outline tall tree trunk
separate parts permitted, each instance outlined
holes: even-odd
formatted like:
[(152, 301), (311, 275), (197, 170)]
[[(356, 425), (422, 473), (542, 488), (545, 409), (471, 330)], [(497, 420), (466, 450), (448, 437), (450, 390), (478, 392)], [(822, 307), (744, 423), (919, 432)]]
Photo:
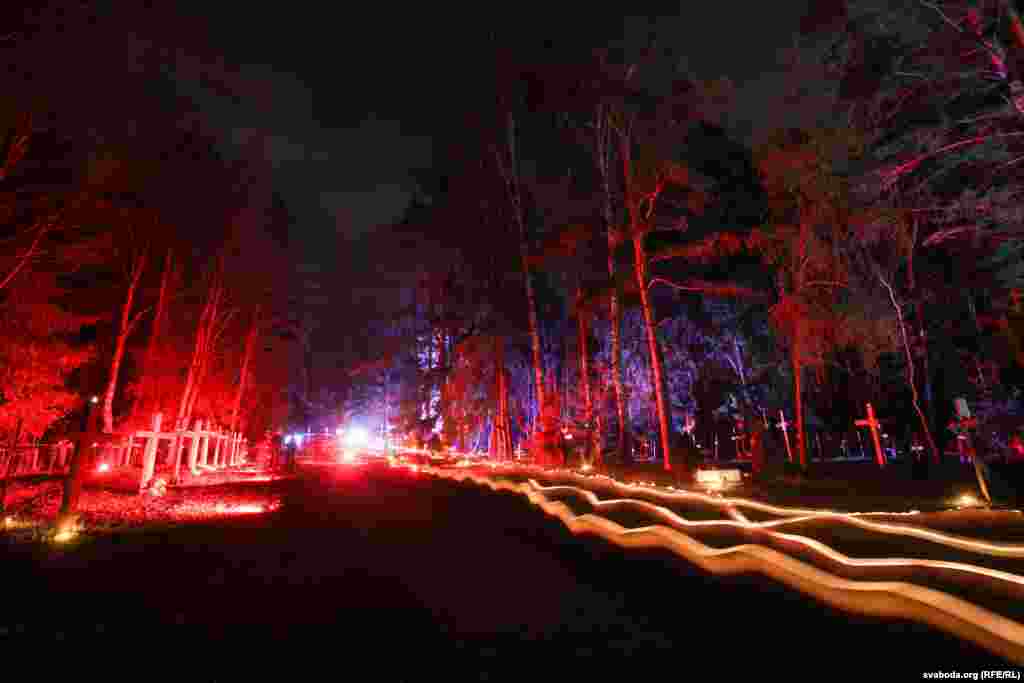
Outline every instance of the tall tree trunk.
[(205, 330), (202, 336), (202, 344), (197, 360), (196, 372), (186, 412), (186, 418), (191, 418), (195, 407), (198, 403), (198, 398), (201, 394), (201, 390), (209, 369), (216, 339), (219, 334), (218, 322), (221, 318), (221, 307), (225, 292), (223, 282), (218, 277), (211, 291), (205, 325)]
[(161, 344), (162, 330), (166, 312), (171, 270), (173, 266), (173, 251), (169, 248), (165, 260), (151, 334), (144, 357), (141, 390), (133, 401), (130, 414), (136, 422), (140, 408), (148, 412), (155, 412), (160, 406), (161, 393), (159, 387), (159, 382), (152, 377), (156, 364), (155, 360)]
[(438, 414), (441, 420), (441, 431), (442, 435), (450, 434), (449, 419), (448, 391), (447, 386), (447, 348), (445, 340), (445, 333), (443, 327), (437, 331), (436, 337), (438, 348), (438, 366), (434, 382), (435, 390), (439, 398), (438, 405)]
[(577, 302), (576, 310), (577, 318), (578, 360), (581, 400), (583, 408), (583, 421), (585, 425), (585, 437), (587, 441), (585, 449), (589, 450), (588, 461), (600, 458), (597, 441), (597, 431), (592, 423), (594, 412), (590, 376), (589, 353), (589, 329), (587, 316), (583, 309), (583, 296), (582, 287), (578, 285), (576, 298)]
[(494, 350), (496, 397), (496, 407), (493, 425), (493, 457), (504, 460), (512, 457), (510, 420), (508, 394), (508, 379), (505, 365), (504, 340), (501, 335), (495, 335), (494, 340)]
[(314, 359), (312, 347), (311, 331), (304, 329), (301, 337), (303, 346), (304, 390), (304, 394), (305, 404), (303, 409), (303, 413), (307, 421), (306, 428), (309, 428), (308, 420), (314, 415), (309, 414), (313, 406), (316, 393), (316, 388), (314, 376)]
[(799, 462), (803, 469), (807, 468), (806, 442), (802, 401), (802, 361), (801, 357), (802, 321), (796, 320), (794, 324), (794, 334), (791, 346), (791, 362), (793, 373), (793, 390), (795, 421), (795, 429)]
[[(623, 381), (621, 332), (622, 320), (621, 300), (618, 283), (614, 282), (610, 303), (610, 333), (611, 349), (610, 368), (614, 393), (617, 423), (617, 459), (621, 464), (631, 460), (631, 450), (629, 446), (629, 431), (627, 427), (625, 386)], [(609, 272), (614, 281), (616, 275), (613, 257), (609, 255)]]
[[(793, 322), (793, 338), (790, 351), (794, 377), (794, 406), (798, 456), (801, 468), (807, 470), (806, 436), (802, 398), (803, 344), (804, 325), (803, 311), (798, 311)], [(794, 298), (800, 297), (804, 293), (805, 273), (811, 226), (811, 218), (807, 213), (804, 203), (800, 200), (799, 205), (800, 216), (797, 251), (791, 254), (792, 260), (791, 264)]]
[(620, 152), (622, 159), (626, 200), (630, 224), (630, 234), (632, 239), (635, 263), (635, 274), (640, 296), (647, 340), (652, 384), (657, 412), (664, 470), (671, 470), (670, 431), (670, 412), (667, 402), (667, 395), (662, 356), (647, 283), (647, 258), (643, 242), (644, 238), (638, 206), (639, 200), (633, 185), (631, 152), (630, 148), (631, 140), (627, 131), (620, 134)]
[[(213, 276), (205, 303), (197, 327), (195, 341), (183, 391), (179, 403), (179, 409), (175, 425), (175, 430), (184, 430), (188, 428), (188, 423), (198, 390), (198, 386), (201, 380), (200, 373), (208, 345), (220, 291), (219, 271)], [(181, 439), (175, 438), (172, 442), (172, 450), (170, 459), (172, 464), (171, 483), (177, 483), (181, 456)]]
[[(933, 431), (938, 429), (936, 407), (929, 357), (930, 353), (930, 345), (922, 303), (918, 300), (916, 307), (918, 330), (918, 334), (921, 341), (921, 361), (926, 410), (929, 425)], [(941, 459), (941, 451), (937, 448), (932, 455), (934, 462), (938, 463)]]
[[(528, 243), (526, 227), (522, 204), (517, 165), (515, 119), (510, 111), (507, 117), (507, 140), (509, 163), (505, 164), (501, 159), (501, 155), (497, 154), (499, 164), (506, 183), (519, 235), (519, 247), (527, 300), (529, 328), (535, 384), (535, 392), (538, 409), (544, 405), (544, 375), (537, 310), (528, 257)], [(540, 421), (536, 420), (534, 424), (535, 432)]]
[(208, 372), (209, 362), (209, 355), (212, 351), (211, 346), (208, 341), (200, 360), (193, 385), (193, 390), (190, 395), (186, 415), (190, 418), (194, 414), (196, 405), (198, 404), (198, 398), (201, 394), (201, 390)]
[(898, 303), (892, 286), (884, 278), (878, 276), (889, 295), (890, 301), (896, 312), (902, 343), (904, 348), (907, 367), (906, 379), (911, 392), (912, 404), (919, 419), (928, 448), (934, 462), (938, 463), (938, 449), (935, 443), (925, 415), (921, 407), (915, 379), (914, 361), (904, 319), (901, 308)]
[(622, 323), (621, 294), (617, 275), (616, 254), (620, 241), (620, 231), (616, 223), (612, 206), (611, 175), (611, 160), (612, 148), (610, 114), (603, 106), (599, 106), (595, 120), (596, 141), (596, 158), (602, 184), (602, 215), (605, 225), (608, 252), (607, 266), (611, 287), (609, 306), (610, 335), (611, 349), (610, 370), (615, 399), (617, 423), (617, 461), (624, 464), (631, 456), (627, 431), (625, 389), (623, 384), (621, 330)]
[(83, 411), (79, 432), (77, 436), (68, 469), (68, 473), (64, 479), (61, 505), (58, 512), (56, 524), (58, 530), (64, 530), (75, 520), (78, 502), (80, 497), (83, 481), (83, 468), (86, 463), (88, 449), (97, 429), (96, 412), (90, 402), (86, 402)]
[(184, 428), (188, 417), (193, 394), (196, 390), (195, 386), (199, 368), (205, 351), (210, 322), (212, 315), (218, 284), (215, 280), (211, 285), (197, 326), (195, 340), (189, 366), (185, 386), (179, 404), (179, 410), (176, 423), (177, 428)]
[(657, 327), (654, 317), (646, 280), (646, 255), (643, 245), (643, 235), (635, 235), (634, 242), (638, 285), (640, 289), (641, 304), (645, 323), (649, 357), (657, 411), (664, 470), (671, 470), (670, 446), (671, 442), (670, 419), (670, 410), (667, 399), (667, 384), (664, 372), (661, 348), (657, 338)]
[(230, 420), (229, 431), (233, 434), (237, 429), (242, 400), (248, 379), (248, 370), (259, 327), (260, 313), (259, 307), (254, 311), (251, 327), (247, 336), (241, 365), (239, 382), (233, 406)]
[(107, 386), (104, 394), (103, 407), (103, 431), (108, 434), (113, 432), (113, 421), (112, 408), (127, 339), (132, 329), (132, 318), (131, 314), (135, 293), (145, 267), (146, 259), (146, 252), (141, 252), (132, 258), (131, 275), (117, 336)]
[(498, 435), (502, 421), (503, 401), (503, 362), (500, 335), (496, 335), (493, 340), (495, 397), (493, 417), (491, 426), (490, 457), (494, 459), (499, 459), (501, 454)]
[[(922, 303), (918, 299), (916, 307), (921, 348), (922, 372), (924, 379), (924, 385), (926, 404), (929, 413), (927, 417), (919, 404), (914, 373), (914, 360), (901, 309), (896, 308), (909, 366), (908, 381), (911, 388), (915, 409), (918, 414), (932, 461), (938, 465), (940, 461), (940, 452), (931, 433), (935, 425), (935, 409), (932, 396), (930, 374), (928, 363), (928, 350), (926, 329)], [(916, 287), (913, 252), (913, 247), (908, 258), (907, 277), (908, 296), (913, 298)], [(916, 220), (913, 225), (911, 240), (912, 247), (916, 245), (917, 237), (917, 225)], [(888, 287), (892, 304), (896, 307), (895, 292)]]

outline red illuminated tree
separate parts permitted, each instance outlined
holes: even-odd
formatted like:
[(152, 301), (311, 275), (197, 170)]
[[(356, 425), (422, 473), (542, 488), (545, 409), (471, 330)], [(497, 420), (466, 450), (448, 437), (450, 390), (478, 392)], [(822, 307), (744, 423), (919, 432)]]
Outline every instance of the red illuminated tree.
[(544, 404), (544, 370), (541, 351), (541, 343), (539, 325), (537, 317), (537, 307), (529, 262), (529, 254), (528, 239), (516, 150), (517, 141), (515, 113), (510, 109), (507, 114), (507, 144), (505, 150), (495, 150), (495, 157), (502, 177), (506, 184), (513, 217), (519, 240), (519, 245), (525, 288), (534, 378), (535, 394), (538, 406)]
[(132, 422), (137, 425), (145, 425), (148, 417), (154, 412), (163, 412), (164, 400), (168, 391), (167, 344), (163, 337), (167, 327), (167, 313), (171, 298), (172, 278), (175, 271), (174, 250), (169, 248), (164, 259), (159, 288), (151, 327), (142, 363), (142, 376), (139, 382), (140, 386), (134, 394), (132, 408), (130, 412)]
[(130, 244), (130, 252), (127, 256), (127, 287), (119, 321), (115, 331), (114, 349), (106, 388), (102, 400), (103, 433), (112, 433), (114, 424), (113, 409), (115, 393), (118, 387), (121, 366), (129, 337), (147, 309), (135, 311), (136, 301), (140, 282), (145, 271), (148, 258), (148, 245), (138, 242), (138, 236), (127, 236), (124, 240)]

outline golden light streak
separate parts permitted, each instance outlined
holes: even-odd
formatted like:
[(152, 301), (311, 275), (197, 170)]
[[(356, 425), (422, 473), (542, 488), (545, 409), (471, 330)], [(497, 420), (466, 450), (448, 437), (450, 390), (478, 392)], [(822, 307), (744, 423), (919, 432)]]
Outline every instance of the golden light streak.
[[(822, 518), (838, 521), (869, 531), (912, 537), (974, 553), (1007, 558), (1024, 558), (1024, 545), (991, 543), (911, 525), (869, 521), (861, 518), (869, 515), (906, 516), (920, 514), (917, 510), (900, 513), (878, 512), (861, 512), (847, 513), (825, 510), (780, 507), (747, 499), (716, 496), (682, 489), (664, 490), (649, 488), (654, 485), (640, 486), (624, 483), (603, 475), (595, 475), (603, 484), (621, 492), (641, 491), (664, 500), (687, 502), (696, 501), (726, 509), (746, 508), (772, 514), (786, 519), (763, 522), (747, 522), (750, 527), (768, 528)], [(567, 471), (544, 471), (544, 474), (554, 474), (577, 481), (584, 481), (589, 478)]]
[(963, 494), (958, 498), (956, 502), (959, 507), (971, 507), (979, 505), (978, 499), (974, 496), (970, 494)]
[(5, 517), (3, 520), (3, 528), (8, 530), (32, 528), (38, 525), (30, 520), (20, 520), (13, 517)]
[(72, 540), (79, 534), (79, 527), (76, 520), (68, 519), (56, 527), (53, 541), (59, 543), (64, 543)]
[[(659, 525), (628, 529), (594, 514), (576, 515), (565, 503), (549, 501), (545, 493), (554, 489), (572, 489), (596, 498), (591, 492), (568, 487), (541, 487), (534, 481), (520, 484), (481, 477), (472, 474), (431, 470), (433, 475), (461, 481), (470, 481), (497, 491), (503, 490), (521, 493), (547, 514), (560, 519), (573, 534), (592, 533), (623, 548), (663, 548), (715, 575), (731, 575), (755, 571), (839, 609), (869, 616), (909, 619), (924, 623), (974, 643), (1017, 664), (1024, 664), (1024, 625), (944, 592), (904, 582), (886, 581), (858, 581), (841, 578), (770, 548), (754, 544), (744, 544), (722, 549), (711, 548), (675, 529)], [(852, 560), (814, 540), (780, 534), (784, 539), (797, 540), (820, 552), (830, 553), (836, 561), (851, 564), (867, 562), (897, 563), (926, 562), (894, 559), (880, 560)], [(631, 501), (658, 509), (663, 516), (675, 518), (688, 525), (734, 524), (738, 522), (691, 522), (666, 509), (644, 501)], [(990, 576), (1007, 573), (975, 568)], [(934, 562), (931, 566), (953, 565), (957, 563)], [(605, 505), (624, 501), (602, 501)], [(1007, 575), (1017, 580), (1022, 577)]]

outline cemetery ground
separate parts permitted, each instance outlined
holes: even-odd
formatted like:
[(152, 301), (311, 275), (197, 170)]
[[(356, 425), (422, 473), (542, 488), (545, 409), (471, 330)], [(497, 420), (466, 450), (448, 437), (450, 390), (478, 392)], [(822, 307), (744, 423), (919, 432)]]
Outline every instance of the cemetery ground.
[[(760, 576), (713, 577), (665, 550), (623, 550), (593, 536), (578, 536), (516, 494), (495, 492), (401, 468), (340, 466), (301, 468), (297, 478), (172, 490), (164, 500), (137, 504), (175, 507), (196, 500), (207, 512), (117, 526), (58, 545), (6, 531), (0, 538), (6, 591), (0, 618), (0, 638), (9, 662), (38, 661), (49, 676), (60, 667), (110, 680), (171, 676), (198, 681), (330, 677), (382, 680), (494, 680), (598, 674), (595, 680), (647, 673), (782, 676), (790, 680), (816, 680), (841, 672), (867, 673), (887, 681), (924, 672), (1008, 668), (999, 658), (968, 643), (916, 623), (855, 616), (832, 609)], [(89, 495), (139, 497), (89, 487), (82, 500), (86, 523)]]
[[(985, 501), (973, 466), (947, 460), (941, 465), (931, 465), (924, 474), (915, 472), (912, 464), (905, 461), (894, 461), (881, 468), (870, 462), (816, 461), (804, 473), (794, 468), (775, 467), (759, 476), (750, 476), (749, 462), (741, 464), (707, 464), (709, 468), (729, 469), (738, 468), (744, 473), (741, 485), (729, 487), (729, 495), (750, 498), (773, 505), (830, 509), (849, 512), (870, 511), (906, 512), (910, 510), (935, 511), (974, 506)], [(626, 482), (650, 483), (700, 489), (693, 481), (692, 471), (679, 467), (667, 472), (660, 463), (626, 465), (602, 464), (589, 468), (590, 473), (607, 475)], [(1024, 506), (1018, 481), (1024, 468), (1016, 465), (1010, 468), (994, 466), (988, 474), (996, 476), (995, 484), (989, 483), (994, 506), (1000, 508), (1018, 508)]]
[[(218, 516), (261, 513), (271, 509), (279, 503), (269, 484), (284, 479), (284, 475), (248, 465), (194, 474), (187, 469), (182, 470), (180, 484), (166, 489), (163, 495), (138, 495), (140, 468), (129, 465), (103, 471), (91, 466), (84, 469), (82, 494), (77, 507), (76, 535), (90, 536), (138, 528), (143, 529), (161, 525), (174, 525)], [(0, 516), (0, 528), (11, 536), (45, 540), (55, 535), (54, 525), (61, 502), (65, 476), (42, 473), (16, 477), (9, 486), (4, 514)], [(157, 470), (157, 479), (166, 479), (165, 467)]]

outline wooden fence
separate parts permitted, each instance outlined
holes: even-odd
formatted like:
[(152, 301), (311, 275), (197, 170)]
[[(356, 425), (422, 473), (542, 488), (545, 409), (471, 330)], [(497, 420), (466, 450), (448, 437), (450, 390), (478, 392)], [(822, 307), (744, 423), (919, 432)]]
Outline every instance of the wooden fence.
[(74, 445), (70, 440), (63, 440), (56, 443), (37, 443), (20, 445), (14, 448), (8, 447), (0, 447), (0, 476), (19, 476), (33, 474), (64, 473), (69, 464)]
[[(108, 434), (76, 434), (73, 438), (82, 440), (85, 449), (83, 466), (106, 465), (112, 468), (128, 466), (141, 466), (140, 490), (148, 487), (155, 473), (158, 449), (161, 440), (168, 441), (167, 462), (171, 469), (170, 476), (171, 483), (177, 483), (181, 464), (185, 465), (192, 475), (200, 475), (204, 472), (237, 466), (247, 460), (249, 443), (240, 433), (227, 430), (197, 419), (190, 429), (162, 431), (162, 414), (155, 414), (149, 430)], [(66, 473), (75, 446), (72, 440), (66, 439), (52, 444), (34, 444), (19, 446), (14, 449), (0, 447), (0, 477), (6, 471), (8, 476), (21, 476), (33, 474)]]

